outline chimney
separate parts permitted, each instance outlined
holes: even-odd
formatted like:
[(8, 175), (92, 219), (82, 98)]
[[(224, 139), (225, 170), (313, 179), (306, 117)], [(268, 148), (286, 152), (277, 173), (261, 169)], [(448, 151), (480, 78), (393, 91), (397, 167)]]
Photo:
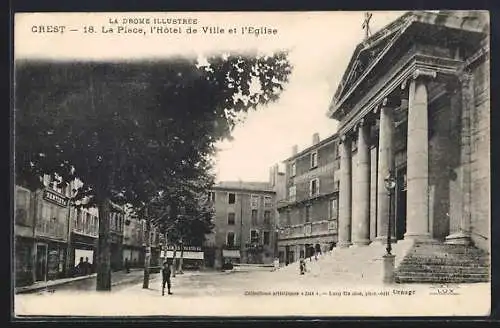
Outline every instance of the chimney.
[(298, 145), (293, 145), (292, 150), (292, 156), (296, 155), (298, 152)]
[(314, 133), (313, 136), (312, 145), (315, 145), (319, 143), (320, 139), (319, 133)]
[(269, 170), (269, 181), (272, 187), (274, 187), (275, 183), (275, 166), (272, 166)]

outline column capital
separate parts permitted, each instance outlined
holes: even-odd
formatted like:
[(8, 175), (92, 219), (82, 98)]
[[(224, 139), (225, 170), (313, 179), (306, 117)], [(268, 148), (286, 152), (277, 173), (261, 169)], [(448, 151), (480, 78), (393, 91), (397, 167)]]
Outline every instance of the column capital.
[(472, 81), (473, 77), (473, 75), (469, 72), (462, 72), (460, 73), (459, 73), (457, 77), (458, 77), (459, 82), (463, 84), (470, 83)]
[(435, 78), (437, 77), (437, 71), (435, 70), (430, 69), (426, 68), (418, 68), (414, 70), (411, 77), (414, 81), (415, 80), (422, 77)]
[(340, 135), (339, 140), (340, 144), (343, 144), (349, 141), (350, 141), (349, 138), (345, 132), (344, 134)]
[(380, 111), (381, 108), (387, 107), (391, 108), (395, 108), (399, 106), (398, 101), (396, 98), (397, 97), (386, 97), (375, 107), (378, 107), (378, 111)]
[(369, 121), (366, 117), (362, 117), (355, 125), (355, 130), (358, 131), (360, 130), (358, 129), (365, 127), (369, 125)]

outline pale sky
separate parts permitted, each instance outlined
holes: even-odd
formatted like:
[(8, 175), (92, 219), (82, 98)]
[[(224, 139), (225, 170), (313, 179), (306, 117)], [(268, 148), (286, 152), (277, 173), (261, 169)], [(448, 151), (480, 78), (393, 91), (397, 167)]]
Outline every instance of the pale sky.
[[(59, 60), (85, 60), (108, 59), (130, 60), (188, 54), (197, 56), (215, 52), (247, 49), (268, 52), (290, 48), (290, 59), (294, 69), (285, 90), (278, 101), (268, 106), (249, 113), (244, 123), (236, 127), (233, 133), (234, 141), (221, 143), (217, 159), (216, 172), (219, 180), (268, 181), (269, 168), (290, 156), (292, 146), (297, 143), (299, 151), (311, 145), (313, 133), (318, 132), (322, 140), (336, 131), (336, 122), (325, 115), (340, 79), (357, 44), (363, 40), (364, 32), (361, 27), (364, 19), (364, 12), (348, 12), (332, 11), (326, 12), (211, 13), (206, 12), (190, 13), (37, 13), (15, 14), (14, 58), (39, 58)], [(187, 25), (170, 25), (181, 28), (181, 33), (175, 34), (170, 33), (154, 34), (149, 31), (154, 18), (176, 18), (197, 19), (197, 24), (191, 26), (198, 29), (198, 34), (187, 34)], [(374, 12), (370, 24), (372, 34), (404, 13), (403, 12)], [(138, 34), (116, 32), (124, 18), (148, 18), (150, 23), (127, 25), (131, 28), (143, 29), (144, 33)], [(241, 35), (241, 28), (246, 26), (275, 28), (279, 32), (275, 35)], [(64, 33), (37, 33), (40, 25), (65, 25)], [(203, 27), (224, 28), (226, 33), (203, 34)], [(83, 33), (85, 27), (93, 26), (95, 33)], [(230, 35), (227, 31), (234, 27), (238, 33)], [(103, 33), (113, 27), (114, 33)], [(121, 23), (113, 24), (114, 19)]]
[[(333, 95), (356, 46), (363, 38), (364, 32), (361, 28), (364, 12), (320, 13), (313, 19), (305, 19), (300, 26), (296, 26), (297, 30), (305, 31), (297, 38), (290, 58), (294, 68), (289, 84), (277, 102), (249, 114), (245, 122), (234, 129), (233, 142), (225, 142), (220, 145), (221, 150), (217, 157), (217, 175), (219, 180), (234, 180), (267, 181), (269, 176), (269, 168), (276, 163), (280, 163), (292, 154), (292, 146), (296, 144), (300, 152), (312, 144), (312, 135), (318, 131), (321, 140), (336, 132), (337, 122), (327, 117), (326, 113)], [(371, 23), (373, 33), (403, 14), (402, 12), (374, 12)], [(308, 37), (315, 34), (315, 38)]]

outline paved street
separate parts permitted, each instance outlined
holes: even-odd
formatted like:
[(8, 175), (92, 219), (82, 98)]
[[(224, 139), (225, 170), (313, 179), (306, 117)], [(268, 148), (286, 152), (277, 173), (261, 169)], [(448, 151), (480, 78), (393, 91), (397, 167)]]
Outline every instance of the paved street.
[[(24, 287), (20, 290), (27, 289), (21, 292), (23, 293), (63, 292), (67, 291), (72, 292), (96, 291), (96, 277), (95, 274), (89, 277), (76, 277), (75, 280), (67, 282), (65, 278), (60, 281), (39, 282), (35, 285)], [(112, 276), (111, 281), (113, 289), (120, 290), (136, 283), (143, 281), (143, 269), (135, 269), (128, 273), (121, 271), (112, 272)], [(152, 274), (153, 278), (156, 275)]]
[[(476, 284), (451, 286), (441, 289), (454, 295), (435, 295), (437, 286), (423, 285), (366, 285), (338, 280), (333, 281), (326, 276), (299, 275), (292, 270), (287, 270), (280, 272), (187, 272), (172, 279), (172, 295), (161, 296), (161, 280), (158, 274), (152, 275), (149, 289), (143, 289), (141, 277), (137, 276), (140, 281), (113, 288), (111, 292), (65, 288), (53, 292), (15, 295), (15, 311), (17, 315), (67, 315), (100, 316), (115, 315), (122, 316), (169, 315), (205, 316), (216, 315), (307, 315), (311, 316), (328, 315), (417, 315), (430, 312), (440, 315), (466, 314), (464, 309), (475, 315), (486, 314), (489, 310), (489, 299), (473, 297), (478, 293), (489, 294), (490, 284)], [(455, 309), (460, 309), (461, 313), (454, 313)]]

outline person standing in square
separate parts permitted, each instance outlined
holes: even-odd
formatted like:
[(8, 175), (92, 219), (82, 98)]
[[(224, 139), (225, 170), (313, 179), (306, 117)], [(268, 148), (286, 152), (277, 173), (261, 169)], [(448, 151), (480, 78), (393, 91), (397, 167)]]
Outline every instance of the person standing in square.
[(171, 264), (168, 260), (163, 263), (162, 274), (162, 296), (164, 296), (165, 286), (167, 284), (168, 291), (168, 295), (172, 295), (171, 290), (171, 279), (170, 281), (171, 273)]

